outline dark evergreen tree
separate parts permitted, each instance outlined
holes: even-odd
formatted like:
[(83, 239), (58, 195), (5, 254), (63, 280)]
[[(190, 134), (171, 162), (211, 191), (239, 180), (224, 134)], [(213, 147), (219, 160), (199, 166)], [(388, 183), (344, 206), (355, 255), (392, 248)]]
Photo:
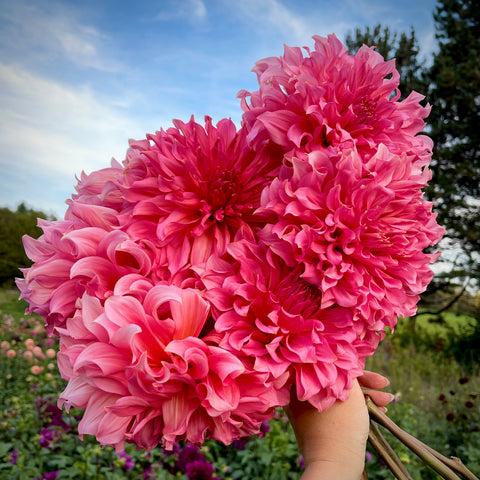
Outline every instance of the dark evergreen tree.
[(439, 222), (447, 228), (447, 237), (453, 245), (463, 253), (459, 257), (457, 273), (458, 277), (480, 278), (480, 100), (480, 6), (477, 0), (439, 0), (434, 13), (438, 51), (434, 54), (432, 67), (426, 72), (426, 79), (430, 85), (429, 101), (432, 105), (432, 112), (429, 119), (429, 133), (434, 141), (434, 153), (432, 165), (434, 181), (427, 190), (428, 196), (435, 201), (435, 207), (439, 214)]

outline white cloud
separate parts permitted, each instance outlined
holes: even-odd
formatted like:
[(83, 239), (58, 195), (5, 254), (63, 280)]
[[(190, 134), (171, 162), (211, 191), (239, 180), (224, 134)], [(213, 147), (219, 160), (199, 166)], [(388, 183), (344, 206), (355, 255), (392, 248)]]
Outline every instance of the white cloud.
[[(56, 171), (71, 171), (71, 163), (88, 167), (98, 165), (99, 156), (104, 157), (106, 149), (112, 149), (121, 137), (126, 146), (126, 132), (131, 131), (134, 126), (130, 120), (124, 118), (106, 105), (107, 101), (95, 97), (94, 93), (87, 87), (76, 89), (62, 85), (54, 81), (37, 76), (18, 66), (0, 64), (0, 103), (3, 109), (1, 120), (0, 140), (4, 146), (29, 145), (32, 150), (40, 153), (35, 161)], [(66, 155), (70, 162), (65, 162)], [(51, 155), (56, 151), (59, 155)]]
[[(23, 200), (33, 203), (46, 201), (45, 197), (31, 198), (38, 194), (38, 183), (43, 181), (44, 197), (58, 195), (58, 199), (50, 198), (50, 203), (60, 205), (73, 191), (76, 176), (83, 170), (88, 172), (109, 166), (111, 157), (123, 160), (130, 138), (144, 138), (145, 132), (139, 122), (126, 116), (125, 111), (112, 106), (108, 99), (101, 98), (88, 88), (75, 89), (38, 76), (18, 66), (0, 64), (0, 104), (3, 110), (0, 119), (0, 143), (2, 147), (0, 185), (0, 204), (9, 204)], [(10, 195), (17, 194), (18, 200)]]
[[(326, 36), (334, 32), (341, 40), (347, 32), (351, 24), (346, 21), (341, 5), (319, 1), (318, 8), (308, 8), (304, 9), (298, 8), (292, 9), (287, 7), (282, 0), (245, 0), (237, 2), (231, 2), (227, 0), (223, 0), (224, 5), (232, 10), (243, 21), (255, 26), (254, 31), (262, 37), (262, 42), (267, 46), (277, 42), (280, 46), (284, 43), (291, 46), (313, 46), (312, 35)], [(270, 47), (271, 55), (276, 53), (272, 52)]]
[(260, 2), (256, 0), (246, 0), (236, 3), (236, 8), (240, 9), (245, 16), (249, 17), (250, 21), (261, 22), (266, 26), (292, 34), (297, 38), (302, 40), (305, 36), (305, 32), (309, 33), (309, 25), (307, 20), (297, 15), (293, 11), (289, 10), (277, 0), (264, 0)]
[(201, 20), (205, 19), (207, 14), (207, 10), (205, 4), (200, 0), (190, 0), (189, 2), (192, 8), (193, 13), (196, 18)]
[(4, 2), (0, 11), (0, 18), (3, 22), (0, 38), (5, 49), (11, 54), (15, 55), (20, 50), (23, 58), (33, 58), (37, 57), (53, 59), (59, 58), (67, 60), (77, 66), (91, 68), (102, 71), (116, 71), (121, 68), (117, 62), (101, 52), (108, 40), (105, 34), (91, 26), (83, 23), (78, 19), (79, 13), (66, 5), (55, 2), (33, 2), (18, 0), (14, 2)]
[(201, 0), (185, 0), (181, 2), (172, 2), (165, 5), (164, 3), (162, 10), (152, 19), (158, 21), (170, 21), (185, 18), (189, 19), (193, 23), (206, 21), (207, 15), (207, 9), (204, 2)]

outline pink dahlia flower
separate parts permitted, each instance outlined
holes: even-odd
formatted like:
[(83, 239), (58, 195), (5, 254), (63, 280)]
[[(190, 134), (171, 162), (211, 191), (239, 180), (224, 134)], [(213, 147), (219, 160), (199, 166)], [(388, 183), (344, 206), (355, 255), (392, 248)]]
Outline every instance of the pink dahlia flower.
[(168, 450), (181, 439), (196, 443), (202, 442), (207, 436), (228, 443), (245, 435), (259, 433), (262, 421), (271, 417), (275, 407), (288, 401), (288, 392), (276, 387), (267, 374), (254, 371), (249, 361), (217, 346), (218, 334), (209, 331), (210, 306), (196, 290), (160, 284), (149, 289), (132, 287), (130, 292), (136, 295), (113, 295), (102, 304), (97, 298), (85, 294), (74, 318), (68, 319), (64, 328), (58, 328), (60, 336), (59, 368), (68, 384), (58, 403), (86, 410), (79, 427), (79, 434), (94, 434), (102, 444), (111, 445), (122, 451), (126, 441), (135, 443), (139, 448), (151, 449), (161, 442)]
[(154, 270), (155, 248), (145, 242), (136, 243), (130, 240), (125, 232), (117, 230), (107, 231), (102, 228), (86, 226), (78, 221), (57, 221), (49, 222), (40, 220), (39, 225), (45, 233), (36, 240), (29, 237), (24, 237), (24, 245), (28, 256), (34, 263), (29, 269), (23, 269), (24, 279), (17, 279), (17, 284), (21, 292), (21, 297), (29, 303), (29, 312), (43, 315), (48, 333), (56, 333), (55, 327), (63, 326), (67, 318), (71, 317), (75, 312), (77, 302), (85, 292), (103, 301), (113, 294), (117, 281), (133, 274), (156, 281), (160, 281)]
[(74, 313), (76, 300), (85, 292), (102, 300), (112, 294), (116, 281), (132, 272), (156, 282), (164, 280), (182, 286), (196, 286), (196, 280), (190, 265), (204, 262), (210, 255), (223, 253), (226, 245), (235, 238), (252, 237), (263, 224), (261, 216), (254, 212), (260, 204), (261, 192), (278, 170), (281, 156), (272, 150), (256, 153), (247, 146), (244, 130), (237, 131), (231, 120), (221, 120), (215, 128), (207, 116), (204, 128), (192, 120), (187, 124), (175, 120), (176, 127), (148, 136), (149, 140), (132, 142), (123, 166), (112, 160), (112, 166), (80, 177), (63, 222), (40, 222), (45, 234), (37, 240), (26, 237), (24, 241), (27, 254), (35, 263), (18, 282), (23, 298), (30, 303), (30, 311), (44, 315), (49, 333)]
[[(82, 237), (70, 240), (63, 240), (84, 225), (77, 222), (68, 221), (52, 222), (39, 219), (38, 224), (44, 233), (40, 238), (36, 239), (26, 236), (22, 239), (27, 256), (35, 263), (30, 268), (22, 269), (24, 277), (15, 280), (23, 298), (29, 303), (28, 313), (36, 313), (44, 317), (48, 332), (52, 333), (55, 324), (64, 324), (65, 319), (74, 312), (77, 299), (82, 296), (85, 289), (78, 280), (70, 278), (70, 271), (76, 259), (93, 251), (92, 244), (98, 241), (98, 231), (94, 229), (85, 229)], [(70, 251), (74, 248), (75, 254)]]
[(160, 247), (165, 247), (167, 252), (166, 264), (177, 262), (178, 252), (188, 251), (188, 260), (194, 265), (203, 263), (212, 255), (221, 255), (230, 241), (244, 237), (253, 238), (255, 231), (262, 226), (262, 218), (254, 212), (260, 204), (260, 196), (263, 189), (275, 176), (282, 157), (272, 149), (253, 152), (246, 143), (244, 130), (237, 131), (232, 121), (225, 119), (214, 126), (210, 118), (206, 117), (205, 128), (191, 120), (187, 123), (175, 120), (175, 127), (148, 136), (148, 140), (132, 142), (124, 166), (124, 179), (121, 186), (127, 205), (120, 216), (121, 228), (127, 231), (133, 240), (149, 240)]
[(283, 57), (270, 57), (257, 62), (253, 70), (257, 75), (260, 89), (251, 93), (243, 90), (237, 95), (242, 99), (243, 121), (249, 131), (248, 140), (257, 148), (270, 140), (288, 151), (295, 148), (309, 152), (323, 147), (355, 144), (358, 150), (364, 155), (370, 156), (374, 154), (379, 144), (383, 143), (394, 153), (406, 152), (424, 158), (431, 154), (432, 142), (426, 136), (415, 136), (424, 129), (424, 120), (430, 109), (422, 107), (419, 102), (423, 97), (414, 91), (404, 101), (398, 101), (399, 74), (395, 67), (394, 60), (387, 61), (372, 48), (362, 46), (355, 55), (349, 55), (345, 46), (332, 34), (327, 38), (315, 36), (315, 48), (312, 52), (306, 47), (306, 58), (300, 48), (286, 46)]
[[(206, 293), (215, 308), (215, 330), (223, 336), (219, 346), (237, 355), (254, 359), (254, 370), (268, 373), (289, 391), (294, 383), (299, 400), (309, 402), (320, 410), (330, 407), (337, 399), (345, 400), (352, 385), (352, 380), (362, 373), (366, 355), (372, 354), (379, 341), (379, 336), (373, 325), (366, 333), (364, 325), (358, 325), (351, 309), (336, 305), (322, 308), (322, 293), (318, 288), (302, 279), (302, 267), (290, 268), (282, 259), (263, 246), (245, 241), (229, 244), (226, 260), (217, 260), (205, 270), (205, 282), (209, 287)], [(224, 274), (230, 270), (230, 276)]]
[(415, 313), (419, 293), (423, 292), (433, 275), (429, 265), (439, 255), (424, 253), (424, 249), (437, 243), (444, 231), (435, 221), (436, 215), (431, 212), (432, 204), (423, 200), (421, 190), (430, 177), (430, 173), (415, 155), (394, 155), (385, 146), (380, 145), (376, 154), (365, 164), (357, 151), (324, 149), (290, 159), (290, 166), (285, 165), (276, 179), (265, 189), (262, 200), (262, 212), (275, 217), (260, 233), (261, 238), (290, 264), (303, 266), (302, 278), (321, 290), (321, 309), (336, 305), (351, 309), (356, 319), (377, 330), (394, 326), (398, 315), (407, 316)]

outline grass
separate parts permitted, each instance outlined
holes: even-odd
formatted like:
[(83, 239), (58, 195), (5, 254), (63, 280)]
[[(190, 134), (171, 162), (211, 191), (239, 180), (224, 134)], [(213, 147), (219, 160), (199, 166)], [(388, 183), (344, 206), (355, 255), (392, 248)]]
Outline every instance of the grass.
[(17, 318), (23, 316), (28, 305), (24, 300), (19, 300), (19, 291), (12, 289), (0, 289), (0, 311), (4, 314), (11, 315)]
[(468, 377), (472, 390), (480, 392), (480, 370), (477, 365), (473, 371), (450, 357), (445, 355), (441, 351), (429, 350), (418, 350), (413, 343), (406, 347), (399, 347), (394, 335), (382, 342), (375, 355), (367, 360), (367, 369), (379, 372), (389, 378), (391, 392), (405, 403), (414, 404), (426, 413), (430, 413), (438, 404), (438, 396), (458, 387), (459, 379)]

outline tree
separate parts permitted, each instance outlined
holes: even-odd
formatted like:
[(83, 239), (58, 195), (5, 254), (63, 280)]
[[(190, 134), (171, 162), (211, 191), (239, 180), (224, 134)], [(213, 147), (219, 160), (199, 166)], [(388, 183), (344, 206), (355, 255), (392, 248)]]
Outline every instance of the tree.
[[(480, 202), (474, 203), (480, 183), (474, 175), (479, 169), (470, 163), (472, 154), (465, 161), (455, 157), (465, 145), (464, 140), (467, 129), (469, 139), (478, 133), (478, 87), (469, 92), (467, 85), (478, 85), (479, 74), (478, 47), (472, 48), (480, 37), (478, 30), (478, 8), (473, 15), (473, 1), (443, 0), (437, 7), (434, 15), (438, 32), (436, 37), (440, 40), (439, 52), (435, 55), (431, 69), (417, 59), (420, 51), (413, 27), (409, 33), (391, 33), (390, 29), (379, 24), (372, 28), (356, 29), (354, 35), (349, 34), (345, 41), (350, 53), (354, 53), (361, 45), (376, 46), (378, 52), (387, 59), (394, 58), (401, 77), (399, 86), (403, 99), (413, 90), (426, 95), (433, 108), (426, 131), (433, 139), (436, 144), (432, 161), (433, 178), (426, 190), (428, 197), (435, 202), (434, 207), (439, 215), (439, 222), (448, 229), (447, 240), (443, 246), (445, 250), (453, 249), (444, 256), (448, 259), (448, 271), (435, 277), (423, 299), (426, 304), (446, 295), (449, 299), (444, 305), (459, 301), (466, 287), (466, 279), (478, 277), (479, 243), (480, 239), (478, 213)], [(459, 128), (462, 120), (456, 110), (464, 114), (469, 125)], [(457, 51), (463, 44), (468, 46), (463, 52), (463, 58), (459, 56)], [(476, 139), (471, 146), (475, 151), (480, 143)], [(459, 214), (466, 216), (463, 221), (459, 221)], [(455, 78), (460, 75), (464, 76), (462, 82)], [(459, 89), (461, 92), (454, 93), (448, 89)], [(465, 75), (463, 68), (468, 68), (469, 75)], [(458, 295), (459, 284), (465, 288), (460, 288), (462, 294)], [(468, 3), (468, 8), (458, 6)], [(449, 124), (450, 117), (456, 119)]]
[(427, 194), (434, 202), (439, 215), (439, 222), (447, 228), (447, 239), (463, 253), (459, 258), (456, 274), (460, 277), (469, 276), (478, 280), (480, 276), (480, 201), (479, 197), (480, 191), (480, 9), (477, 0), (439, 0), (434, 13), (438, 51), (434, 54), (432, 66), (426, 73), (426, 79), (430, 85), (429, 101), (433, 106), (429, 120), (431, 136), (435, 143), (432, 167), (434, 181), (427, 190)]
[(426, 85), (422, 76), (423, 63), (418, 58), (420, 50), (413, 26), (409, 34), (402, 32), (399, 35), (396, 31), (392, 34), (388, 26), (383, 27), (380, 23), (371, 28), (368, 25), (363, 31), (359, 28), (355, 29), (355, 34), (348, 33), (345, 42), (348, 49), (349, 53), (354, 54), (362, 45), (375, 46), (377, 51), (387, 60), (395, 58), (396, 67), (400, 74), (400, 82), (399, 89), (401, 93), (401, 98), (405, 98), (413, 90), (418, 91), (420, 93), (426, 92)]
[(34, 238), (38, 238), (42, 232), (37, 226), (37, 218), (48, 218), (48, 216), (42, 212), (27, 208), (23, 203), (18, 206), (16, 211), (12, 211), (7, 208), (0, 208), (0, 284), (13, 283), (14, 278), (20, 276), (19, 268), (26, 267), (31, 264), (24, 251), (22, 240), (23, 235), (26, 234)]

